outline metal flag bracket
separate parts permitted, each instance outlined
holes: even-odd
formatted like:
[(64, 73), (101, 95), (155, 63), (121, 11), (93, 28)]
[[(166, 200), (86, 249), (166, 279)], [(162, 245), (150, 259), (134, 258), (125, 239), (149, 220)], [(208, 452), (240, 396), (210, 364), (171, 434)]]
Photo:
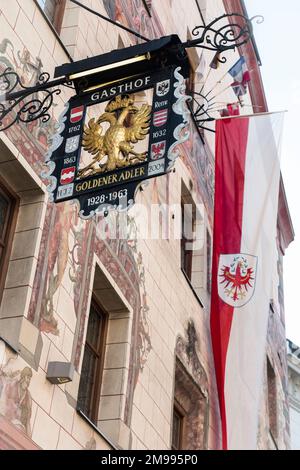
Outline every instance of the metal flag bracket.
[[(78, 62), (57, 67), (55, 74), (56, 79), (50, 81), (50, 75), (44, 71), (39, 77), (34, 87), (26, 87), (17, 73), (11, 68), (5, 69), (0, 75), (0, 131), (5, 131), (15, 124), (22, 123), (30, 123), (39, 119), (44, 123), (50, 119), (49, 111), (54, 103), (54, 97), (61, 93), (61, 86), (75, 89), (77, 95), (97, 84), (97, 76), (106, 77), (109, 83), (111, 64), (109, 70), (105, 71), (105, 58), (108, 54)], [(148, 67), (155, 66), (166, 67), (171, 63), (175, 55), (185, 60), (187, 56), (187, 49), (195, 47), (215, 52), (217, 61), (221, 63), (226, 63), (225, 52), (246, 44), (253, 36), (253, 21), (262, 22), (264, 17), (258, 16), (250, 18), (237, 13), (223, 14), (206, 25), (195, 27), (192, 32), (194, 38), (182, 43), (176, 35), (151, 41), (130, 30), (130, 32), (146, 42), (126, 49), (115, 51), (116, 65), (120, 67), (130, 65), (131, 74), (135, 74), (131, 64), (144, 60), (149, 60)], [(195, 122), (200, 129), (209, 129), (205, 127), (206, 123), (216, 120), (210, 114), (210, 101), (202, 90), (198, 93), (194, 93), (193, 101), (196, 105), (191, 109)], [(159, 41), (165, 44), (169, 44), (169, 50), (165, 48), (163, 52), (154, 54), (154, 60), (150, 60), (152, 52), (156, 50)], [(76, 70), (76, 73), (69, 73), (62, 76), (63, 70)], [(122, 25), (102, 16), (101, 17), (113, 23), (118, 27)], [(84, 6), (75, 0), (71, 0), (79, 6)], [(99, 13), (89, 9), (90, 12), (99, 16)], [(130, 48), (134, 54), (130, 55)]]

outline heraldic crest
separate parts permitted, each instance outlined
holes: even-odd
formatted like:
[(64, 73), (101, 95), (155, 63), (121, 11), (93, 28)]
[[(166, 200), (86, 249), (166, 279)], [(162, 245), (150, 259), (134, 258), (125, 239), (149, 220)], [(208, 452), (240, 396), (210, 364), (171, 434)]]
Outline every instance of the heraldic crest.
[[(92, 118), (84, 128), (83, 141), (83, 148), (93, 156), (92, 161), (85, 167), (79, 170), (78, 175), (81, 178), (130, 166), (140, 163), (146, 160), (147, 156), (147, 152), (139, 153), (135, 150), (135, 144), (139, 141), (144, 140), (149, 133), (151, 114), (152, 109), (150, 105), (144, 104), (139, 108), (134, 105), (135, 101), (135, 95), (119, 95), (107, 104), (105, 111), (98, 119)], [(109, 123), (109, 127), (104, 134), (101, 123)]]
[(224, 255), (220, 255), (218, 274), (218, 294), (225, 303), (234, 307), (241, 307), (247, 304), (251, 299), (254, 293), (257, 273), (257, 257), (252, 255), (240, 254)]

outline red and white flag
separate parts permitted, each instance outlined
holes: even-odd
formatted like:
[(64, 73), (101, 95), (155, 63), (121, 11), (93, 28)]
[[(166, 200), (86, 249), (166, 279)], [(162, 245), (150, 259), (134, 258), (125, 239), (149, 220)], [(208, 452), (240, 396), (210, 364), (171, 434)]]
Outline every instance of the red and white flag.
[(216, 150), (214, 236), (211, 311), (211, 334), (222, 423), (223, 449), (256, 449), (259, 407), (263, 384), (263, 368), (266, 351), (267, 328), (276, 250), (276, 229), (280, 172), (279, 151), (279, 140), (281, 136), (283, 113), (271, 115), (267, 114), (250, 117), (240, 117), (218, 120), (216, 127)]

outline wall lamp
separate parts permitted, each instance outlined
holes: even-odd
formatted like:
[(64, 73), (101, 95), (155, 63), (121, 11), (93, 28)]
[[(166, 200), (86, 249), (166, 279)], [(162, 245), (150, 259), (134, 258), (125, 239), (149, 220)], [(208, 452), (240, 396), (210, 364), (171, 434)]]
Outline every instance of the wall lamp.
[(53, 384), (62, 384), (67, 383), (73, 380), (74, 369), (74, 365), (68, 362), (58, 362), (54, 361), (56, 362), (49, 362), (46, 376), (47, 380)]

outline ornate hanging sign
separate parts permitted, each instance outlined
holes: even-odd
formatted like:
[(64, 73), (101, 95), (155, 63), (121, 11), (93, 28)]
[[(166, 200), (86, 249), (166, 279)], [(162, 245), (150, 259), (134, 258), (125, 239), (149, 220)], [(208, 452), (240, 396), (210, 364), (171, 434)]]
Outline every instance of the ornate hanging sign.
[(173, 66), (153, 73), (149, 72), (93, 88), (89, 91), (71, 98), (59, 122), (58, 133), (54, 136), (52, 147), (48, 155), (48, 163), (49, 171), (44, 175), (50, 182), (48, 189), (54, 202), (60, 202), (77, 198), (80, 206), (80, 217), (89, 218), (98, 213), (107, 214), (110, 209), (125, 210), (133, 204), (137, 188), (147, 179), (163, 175), (171, 170), (178, 155), (175, 149), (176, 145), (185, 141), (188, 137), (188, 132), (185, 128), (190, 114), (185, 102), (189, 99), (185, 94), (185, 82), (180, 67)]

